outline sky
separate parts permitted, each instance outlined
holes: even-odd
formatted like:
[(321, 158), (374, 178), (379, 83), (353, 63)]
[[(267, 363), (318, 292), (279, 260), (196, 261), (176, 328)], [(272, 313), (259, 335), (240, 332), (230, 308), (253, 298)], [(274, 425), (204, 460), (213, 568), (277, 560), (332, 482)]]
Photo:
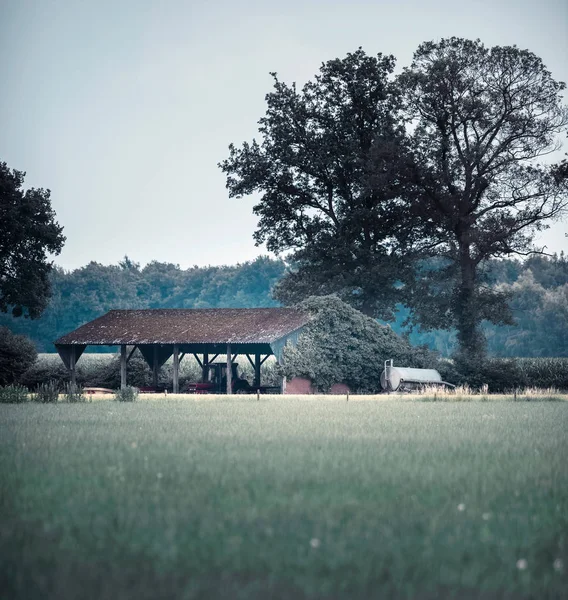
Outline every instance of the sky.
[[(126, 255), (143, 265), (153, 260), (178, 264), (182, 267), (241, 263), (267, 252), (251, 239), (258, 220), (251, 211), (256, 198), (230, 199), (218, 163), (228, 156), (228, 144), (252, 140), (257, 134), (257, 120), (265, 114), (265, 95), (272, 87), (270, 72), (275, 70), (283, 81), (303, 84), (315, 75), (321, 63), (362, 47), (369, 54), (395, 54), (399, 69), (409, 64), (420, 42), (454, 36), (481, 40), (487, 45), (518, 45), (539, 55), (557, 80), (568, 81), (568, 3), (563, 0), (389, 0), (187, 1), (177, 0), (0, 0), (0, 158), (13, 168), (27, 172), (25, 186), (50, 188), (53, 208), (68, 240), (55, 263), (69, 270), (93, 261), (114, 265)], [(551, 252), (568, 251), (568, 218), (554, 225), (537, 241)]]

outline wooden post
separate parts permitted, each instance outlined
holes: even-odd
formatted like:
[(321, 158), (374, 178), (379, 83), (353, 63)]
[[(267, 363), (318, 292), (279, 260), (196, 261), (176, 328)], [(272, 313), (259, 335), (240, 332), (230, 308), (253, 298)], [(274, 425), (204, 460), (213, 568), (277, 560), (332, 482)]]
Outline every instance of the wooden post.
[(209, 356), (208, 352), (203, 354), (202, 373), (202, 381), (206, 383), (207, 377), (207, 367), (209, 360)]
[(174, 344), (173, 349), (173, 393), (178, 395), (179, 391), (179, 346), (176, 344)]
[(282, 389), (282, 394), (285, 394), (286, 392), (286, 386), (287, 382), (286, 377), (285, 375), (282, 380), (281, 391)]
[(121, 389), (126, 388), (127, 382), (127, 348), (125, 344), (121, 344), (120, 361), (120, 365), (121, 385)]
[(158, 381), (158, 346), (154, 344), (153, 349), (153, 387), (157, 389)]
[(256, 386), (260, 386), (261, 384), (261, 361), (260, 354), (256, 352), (255, 356), (254, 373), (254, 385)]
[(69, 359), (70, 369), (70, 384), (71, 392), (75, 394), (76, 386), (76, 358), (75, 347), (71, 345), (70, 348), (70, 355)]
[(230, 344), (227, 344), (227, 361), (226, 384), (226, 393), (231, 395), (232, 391), (232, 361), (231, 348)]

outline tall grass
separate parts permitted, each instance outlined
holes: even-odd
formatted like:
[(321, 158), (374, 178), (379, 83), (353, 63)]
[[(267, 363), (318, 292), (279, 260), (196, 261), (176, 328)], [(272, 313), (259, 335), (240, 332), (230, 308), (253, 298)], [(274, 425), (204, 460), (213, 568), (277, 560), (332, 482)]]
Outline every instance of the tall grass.
[(29, 401), (29, 397), (27, 388), (19, 385), (10, 385), (8, 386), (0, 387), (0, 404), (19, 404), (24, 403)]
[(567, 437), (568, 405), (561, 403), (442, 403), (400, 402), (384, 396), (380, 403), (308, 399), (236, 397), (182, 401), (169, 397), (134, 403), (99, 402), (82, 406), (0, 406), (0, 554), (0, 577), (5, 598), (154, 600), (160, 598), (337, 599), (564, 598), (567, 587), (566, 515), (568, 511)]

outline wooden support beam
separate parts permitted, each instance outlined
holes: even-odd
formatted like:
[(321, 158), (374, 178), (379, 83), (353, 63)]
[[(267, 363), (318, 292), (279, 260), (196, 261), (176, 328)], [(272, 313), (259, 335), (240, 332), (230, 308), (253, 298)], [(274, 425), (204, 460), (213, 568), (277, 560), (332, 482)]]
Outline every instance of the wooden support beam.
[(261, 361), (260, 363), (261, 365), (264, 364), (265, 361), (271, 356), (272, 356), (271, 354), (267, 354)]
[(261, 356), (259, 353), (255, 354), (254, 373), (254, 385), (256, 386), (260, 386), (261, 384)]
[(179, 391), (179, 346), (176, 344), (174, 344), (173, 349), (173, 393), (178, 395)]
[(202, 382), (205, 382), (207, 379), (207, 366), (209, 363), (209, 355), (206, 353), (203, 354), (202, 375)]
[(76, 390), (76, 354), (74, 346), (71, 346), (70, 351), (70, 385), (71, 391), (73, 394)]
[(121, 389), (125, 389), (127, 384), (127, 348), (125, 344), (122, 344), (120, 348), (121, 348), (120, 357), (120, 367), (121, 385)]
[(193, 355), (195, 359), (198, 363), (201, 368), (203, 369), (203, 362), (199, 359), (198, 355), (194, 353)]
[(232, 364), (231, 345), (227, 343), (227, 349), (226, 358), (227, 362), (226, 383), (226, 393), (231, 395), (232, 391)]
[(245, 354), (246, 357), (253, 368), (255, 367), (255, 363), (254, 362), (249, 354)]
[(232, 357), (232, 362), (234, 362), (238, 355), (239, 354), (234, 354)]
[(153, 366), (152, 364), (153, 386), (155, 388), (157, 388), (158, 382), (158, 370), (159, 372), (158, 363), (158, 347), (157, 345), (153, 345)]
[(127, 363), (129, 362), (132, 356), (137, 348), (137, 346), (135, 345), (130, 353), (127, 358)]
[(181, 363), (181, 362), (185, 356), (186, 354), (186, 352), (182, 352), (179, 358), (179, 362)]

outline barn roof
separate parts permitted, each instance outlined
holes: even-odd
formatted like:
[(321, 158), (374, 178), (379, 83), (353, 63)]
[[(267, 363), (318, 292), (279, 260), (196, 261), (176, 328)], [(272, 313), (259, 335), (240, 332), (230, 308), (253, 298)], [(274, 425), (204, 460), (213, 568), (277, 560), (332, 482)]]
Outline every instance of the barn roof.
[(112, 310), (100, 317), (59, 338), (54, 344), (58, 345), (70, 345), (205, 344), (271, 344), (302, 328), (310, 320), (307, 314), (293, 308), (236, 308), (234, 309), (157, 309), (135, 310)]

